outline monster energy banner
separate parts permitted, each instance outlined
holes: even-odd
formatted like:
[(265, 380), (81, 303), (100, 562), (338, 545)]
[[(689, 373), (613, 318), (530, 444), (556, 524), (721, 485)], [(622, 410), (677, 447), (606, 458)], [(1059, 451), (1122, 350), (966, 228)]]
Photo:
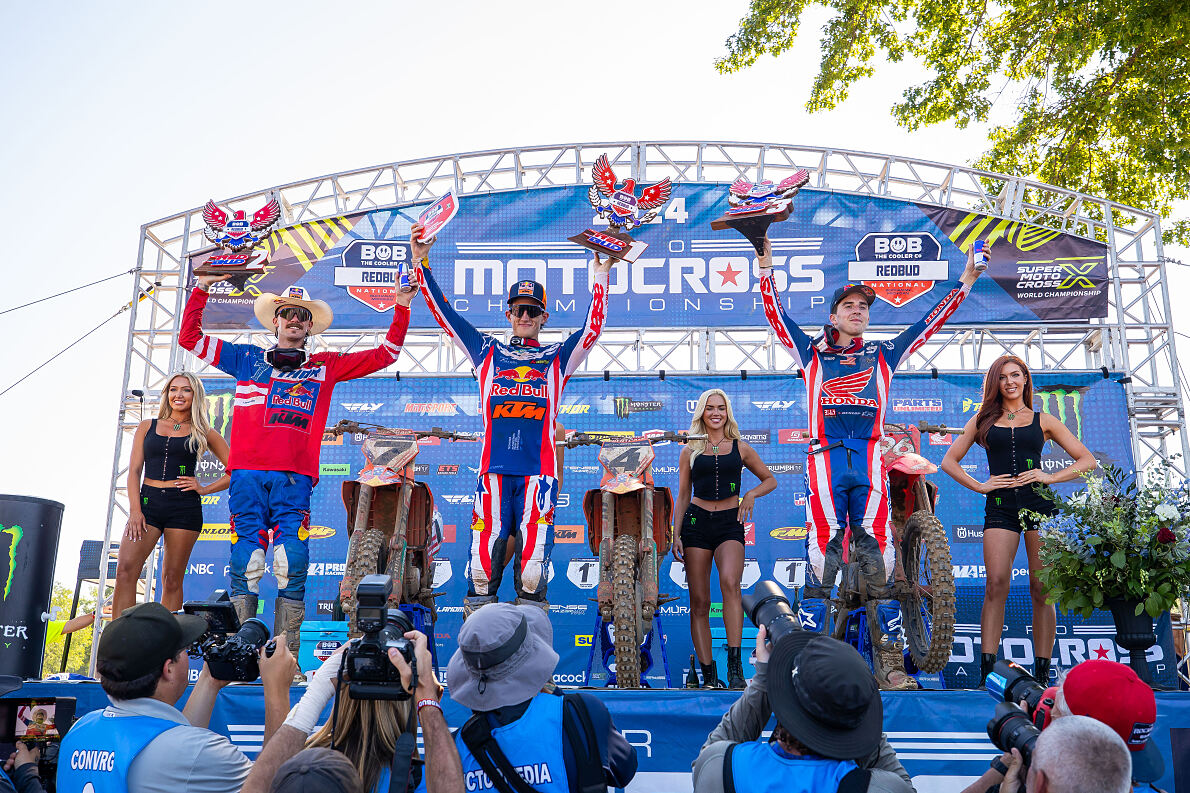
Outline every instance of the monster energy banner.
[[(919, 318), (950, 289), (946, 281), (959, 278), (972, 245), (978, 239), (990, 244), (991, 265), (951, 323), (985, 325), (989, 322), (1083, 321), (1107, 315), (1108, 247), (1052, 229), (975, 213), (891, 199), (804, 190), (795, 199), (793, 216), (770, 229), (778, 291), (791, 314), (807, 327), (824, 321), (828, 297), (842, 283), (861, 281), (871, 286), (879, 297), (871, 312), (874, 324), (906, 325)], [(461, 197), (458, 218), (442, 233), (432, 252), (433, 273), (457, 310), (476, 327), (501, 326), (507, 286), (525, 277), (544, 283), (553, 327), (581, 327), (589, 301), (589, 253), (566, 239), (578, 229), (606, 222), (592, 217), (585, 185)], [(611, 283), (608, 327), (763, 327), (758, 270), (750, 243), (736, 231), (712, 232), (709, 223), (726, 209), (727, 186), (687, 183), (674, 186), (672, 198), (654, 220), (633, 233), (650, 247), (633, 265), (616, 264)], [(297, 283), (333, 306), (336, 328), (379, 330), (389, 323), (400, 248), (389, 243), (408, 239), (410, 225), (425, 205), (398, 210), (383, 209), (304, 223), (274, 231), (265, 241), (271, 264), (240, 291), (225, 283), (214, 288), (205, 315), (206, 327), (235, 329), (255, 326), (252, 300), (262, 292), (275, 292)], [(414, 327), (434, 327), (430, 313), (414, 308)], [(210, 252), (190, 257), (192, 267), (206, 262)]]
[[(746, 563), (742, 584), (748, 590), (762, 577), (774, 579), (794, 598), (803, 582), (806, 534), (806, 396), (802, 379), (775, 375), (672, 377), (663, 380), (638, 377), (572, 377), (565, 392), (560, 419), (568, 429), (640, 434), (650, 430), (687, 430), (699, 393), (714, 386), (727, 391), (742, 434), (777, 477), (777, 491), (756, 501), (754, 521), (746, 525)], [(583, 493), (599, 486), (601, 471), (594, 446), (566, 451), (548, 589), (560, 683), (582, 683), (596, 634), (596, 610), (591, 602), (600, 574), (582, 513)], [(441, 661), (454, 651), (466, 588), (472, 506), (480, 453), (478, 444), (424, 441), (415, 463), (418, 478), (429, 485), (446, 529), (433, 574), (435, 589), (445, 593), (438, 601), (437, 644)], [(475, 382), (465, 377), (367, 378), (337, 385), (328, 422), (344, 419), (425, 430), (433, 426), (477, 432), (482, 428)], [(948, 686), (973, 687), (977, 679), (980, 610), (985, 582), (982, 553), (984, 499), (939, 473), (930, 477), (940, 488), (938, 515), (948, 531), (958, 595), (957, 626), (952, 658), (942, 678)], [(1129, 470), (1133, 466), (1124, 389), (1114, 377), (1085, 373), (1037, 373), (1035, 407), (1059, 418), (1100, 460)], [(313, 498), (307, 606), (310, 618), (329, 619), (346, 556), (348, 519), (339, 494), (342, 482), (357, 475), (364, 460), (358, 439), (329, 436), (323, 440), (320, 481)], [(951, 375), (898, 374), (893, 381), (887, 420), (910, 425), (922, 420), (960, 427), (978, 410), (983, 373)], [(184, 582), (186, 598), (207, 597), (213, 589), (226, 587), (230, 529), (225, 492), (204, 497), (205, 526)], [(679, 685), (690, 655), (689, 600), (684, 568), (670, 557), (660, 564), (660, 592), (678, 597), (660, 609), (660, 623), (666, 634), (671, 683)], [(1108, 613), (1098, 613), (1090, 621), (1060, 615), (1054, 663), (1065, 668), (1087, 657), (1121, 658)], [(1001, 655), (1032, 664), (1027, 565), (1022, 547), (1016, 561)], [(215, 428), (228, 433), (233, 383), (223, 379), (206, 380)], [(678, 444), (657, 445), (653, 470), (658, 486), (678, 487)], [(1156, 680), (1170, 682), (1173, 657), (1166, 621), (1158, 629), (1163, 642), (1149, 651)], [(974, 447), (962, 462), (968, 472), (980, 481), (988, 476), (984, 450)], [(1062, 450), (1048, 443), (1038, 464), (1050, 472), (1071, 462)], [(953, 439), (934, 436), (923, 442), (922, 455), (939, 463)], [(650, 684), (664, 687), (665, 674), (656, 645)], [(276, 587), (270, 570), (262, 585), (262, 602), (269, 610)], [(218, 464), (208, 457), (200, 463), (204, 482), (219, 475)], [(597, 685), (607, 678), (597, 657), (592, 670)], [(506, 575), (501, 599), (513, 598), (511, 575)], [(712, 602), (721, 602), (718, 578), (711, 577)], [(756, 478), (745, 472), (743, 488), (755, 486)], [(711, 625), (722, 625), (716, 604)]]
[(26, 678), (40, 678), (45, 639), (46, 624), (42, 620), (42, 614), (48, 611), (63, 508), (61, 503), (44, 499), (14, 495), (0, 495), (0, 577), (0, 670), (0, 674), (11, 674)]

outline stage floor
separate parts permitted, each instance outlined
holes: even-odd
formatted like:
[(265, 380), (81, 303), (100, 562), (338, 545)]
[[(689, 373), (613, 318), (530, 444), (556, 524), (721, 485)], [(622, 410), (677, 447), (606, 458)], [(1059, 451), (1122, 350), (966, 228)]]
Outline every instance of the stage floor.
[[(952, 793), (983, 772), (997, 752), (986, 735), (986, 726), (996, 703), (984, 691), (954, 690), (948, 691), (890, 692), (883, 694), (885, 728), (889, 740), (912, 777), (919, 793)], [(637, 776), (627, 790), (654, 793), (685, 793), (692, 790), (690, 767), (706, 737), (739, 694), (731, 691), (673, 690), (620, 691), (603, 689), (586, 689), (603, 699), (626, 738), (637, 747), (640, 766)], [(1157, 692), (1158, 720), (1153, 737), (1165, 757), (1167, 774), (1157, 785), (1169, 791), (1190, 791), (1190, 693)], [(259, 684), (233, 684), (221, 691), (211, 720), (211, 729), (226, 735), (252, 758), (260, 751), (264, 727), (263, 691)], [(9, 697), (76, 697), (78, 716), (106, 705), (108, 700), (97, 682), (30, 682)], [(451, 728), (461, 726), (468, 712), (447, 699), (442, 702)], [(305, 689), (298, 685), (290, 691), (295, 703)]]

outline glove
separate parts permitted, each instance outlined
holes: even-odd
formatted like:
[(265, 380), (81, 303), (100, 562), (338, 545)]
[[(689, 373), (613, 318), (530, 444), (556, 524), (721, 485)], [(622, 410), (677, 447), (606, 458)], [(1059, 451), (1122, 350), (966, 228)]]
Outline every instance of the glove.
[(302, 698), (292, 707), (283, 724), (302, 731), (306, 734), (312, 733), (321, 714), (334, 697), (336, 690), (336, 681), (344, 653), (339, 650), (325, 660), (319, 667)]

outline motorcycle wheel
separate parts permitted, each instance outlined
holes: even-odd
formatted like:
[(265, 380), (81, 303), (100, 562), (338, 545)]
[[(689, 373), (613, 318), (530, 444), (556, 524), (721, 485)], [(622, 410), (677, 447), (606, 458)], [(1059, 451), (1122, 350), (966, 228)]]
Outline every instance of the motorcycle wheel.
[(370, 529), (353, 533), (350, 543), (344, 579), (349, 586), (350, 595), (342, 599), (341, 606), (343, 612), (350, 622), (349, 635), (353, 638), (363, 635), (356, 626), (356, 602), (355, 591), (361, 579), (365, 576), (381, 572), (383, 561), (381, 557), (386, 541), (384, 533), (381, 529)]
[(950, 550), (945, 530), (939, 520), (927, 510), (919, 510), (911, 515), (906, 523), (901, 548), (907, 586), (902, 589), (900, 598), (907, 643), (913, 661), (919, 670), (929, 673), (940, 672), (949, 661), (954, 636), (956, 600)]
[(616, 536), (613, 545), (613, 596), (614, 642), (617, 687), (622, 689), (629, 688), (640, 688), (640, 647), (641, 639), (639, 635), (640, 609), (640, 596), (637, 578), (637, 548), (636, 537), (629, 535)]

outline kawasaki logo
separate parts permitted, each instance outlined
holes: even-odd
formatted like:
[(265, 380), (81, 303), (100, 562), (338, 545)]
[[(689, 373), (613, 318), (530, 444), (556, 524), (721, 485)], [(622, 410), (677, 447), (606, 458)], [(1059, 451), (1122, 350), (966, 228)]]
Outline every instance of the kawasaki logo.
[(23, 537), (23, 529), (19, 526), (13, 526), (12, 528), (0, 529), (0, 534), (7, 535), (11, 537), (8, 553), (8, 569), (7, 576), (3, 592), (3, 600), (6, 601), (11, 589), (14, 577), (16, 566), (16, 554), (17, 548)]

